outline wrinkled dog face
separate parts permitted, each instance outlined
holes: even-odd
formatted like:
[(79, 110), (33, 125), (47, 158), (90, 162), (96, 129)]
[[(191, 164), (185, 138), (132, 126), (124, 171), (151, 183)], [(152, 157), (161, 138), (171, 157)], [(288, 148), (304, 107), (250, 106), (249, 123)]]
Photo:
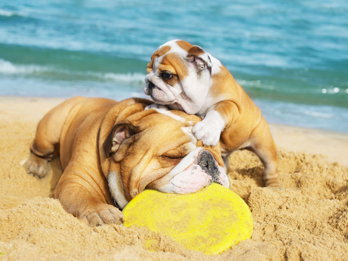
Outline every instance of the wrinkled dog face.
[(194, 46), (187, 42), (179, 40), (173, 40), (159, 47), (156, 52), (152, 55), (151, 60), (147, 67), (146, 85), (144, 89), (145, 94), (150, 95), (156, 103), (168, 105), (173, 109), (179, 109), (191, 114), (197, 114), (202, 108), (204, 104), (211, 85), (211, 75), (215, 73), (219, 70), (221, 63), (209, 54), (205, 52), (198, 46)]
[(202, 147), (201, 142), (197, 142), (191, 131), (193, 122), (185, 119), (185, 117), (194, 118), (196, 122), (198, 117), (191, 115), (187, 115), (179, 111), (167, 111), (166, 115), (159, 113), (152, 109), (147, 111), (147, 115), (136, 122), (116, 125), (111, 134), (112, 140), (112, 144), (109, 149), (110, 153), (110, 168), (108, 178), (110, 192), (116, 201), (122, 208), (134, 197), (146, 188), (149, 188), (165, 192), (182, 194), (195, 192), (212, 183), (216, 182), (228, 187), (228, 180), (223, 167), (223, 163), (220, 153), (220, 147)]

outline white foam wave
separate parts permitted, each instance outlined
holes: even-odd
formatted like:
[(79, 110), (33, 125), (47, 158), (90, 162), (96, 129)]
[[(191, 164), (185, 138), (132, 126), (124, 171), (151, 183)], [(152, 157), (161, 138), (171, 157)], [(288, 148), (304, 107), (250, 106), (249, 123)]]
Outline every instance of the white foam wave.
[(122, 74), (108, 73), (101, 76), (106, 80), (111, 80), (116, 82), (133, 83), (143, 83), (145, 78), (145, 74), (139, 73), (130, 73)]
[(326, 113), (315, 111), (308, 110), (304, 110), (303, 113), (307, 115), (316, 117), (325, 118), (329, 119), (334, 117), (334, 115), (330, 113)]
[(9, 11), (0, 9), (0, 16), (4, 16), (9, 17), (17, 15), (19, 16), (23, 16), (23, 15), (22, 13), (14, 12)]
[(58, 68), (51, 66), (25, 65), (17, 65), (5, 60), (0, 59), (0, 74), (15, 75), (15, 74), (24, 75), (34, 75), (39, 77), (44, 75), (48, 75), (57, 77), (62, 76), (68, 76), (72, 78), (86, 79), (98, 81), (109, 81), (118, 83), (133, 84), (140, 84), (144, 83), (145, 74), (139, 73), (126, 73), (122, 74), (114, 73), (102, 73), (87, 71), (71, 71)]
[(248, 80), (236, 79), (237, 82), (243, 87), (250, 87), (263, 89), (270, 90), (274, 90), (275, 88), (274, 86), (265, 84), (262, 83), (261, 80)]
[(288, 102), (276, 101), (270, 101), (255, 99), (255, 103), (261, 110), (263, 115), (268, 122), (313, 128), (327, 129), (330, 130), (347, 133), (348, 127), (348, 108), (320, 105), (297, 104)]
[(41, 71), (47, 71), (47, 69), (46, 68), (34, 65), (15, 65), (10, 62), (6, 61), (7, 60), (0, 59), (0, 73), (5, 74), (30, 74)]

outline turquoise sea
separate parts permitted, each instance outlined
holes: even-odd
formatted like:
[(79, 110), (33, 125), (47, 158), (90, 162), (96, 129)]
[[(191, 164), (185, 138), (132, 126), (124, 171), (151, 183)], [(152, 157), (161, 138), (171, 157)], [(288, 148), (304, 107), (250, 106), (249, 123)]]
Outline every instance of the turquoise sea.
[(132, 96), (144, 97), (143, 89), (146, 66), (157, 47), (169, 40), (182, 39), (203, 47), (224, 64), (260, 108), (269, 122), (331, 130), (348, 133), (348, 0), (319, 1), (315, 0), (262, 1), (254, 0), (177, 1), (103, 0), (34, 0), (30, 1), (12, 0), (0, 0), (0, 95), (18, 96), (69, 97), (77, 95), (106, 97), (120, 100)]

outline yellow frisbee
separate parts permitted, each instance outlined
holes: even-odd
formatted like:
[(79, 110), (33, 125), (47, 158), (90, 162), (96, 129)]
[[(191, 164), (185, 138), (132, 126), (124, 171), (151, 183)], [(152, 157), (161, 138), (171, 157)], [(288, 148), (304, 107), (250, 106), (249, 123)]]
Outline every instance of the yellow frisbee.
[(184, 195), (164, 193), (153, 190), (145, 190), (134, 198), (123, 210), (125, 221), (124, 225), (127, 227), (134, 225), (146, 227), (153, 231), (162, 233), (169, 236), (188, 249), (201, 251), (207, 254), (217, 254), (224, 251), (243, 240), (250, 239), (252, 234), (253, 226), (253, 219), (249, 208), (243, 200), (236, 194), (232, 191), (220, 185), (214, 183), (198, 192)]

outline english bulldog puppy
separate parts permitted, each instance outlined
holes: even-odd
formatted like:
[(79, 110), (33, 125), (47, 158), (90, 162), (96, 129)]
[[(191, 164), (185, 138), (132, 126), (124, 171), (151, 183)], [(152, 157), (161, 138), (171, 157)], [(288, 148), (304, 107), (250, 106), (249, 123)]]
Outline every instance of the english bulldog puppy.
[(210, 184), (216, 182), (228, 187), (229, 183), (223, 168), (223, 161), (221, 157), (219, 145), (213, 147), (203, 146), (202, 141), (197, 141), (192, 132), (193, 125), (200, 121), (199, 117), (187, 114), (181, 111), (165, 111), (158, 109), (144, 109), (153, 102), (142, 99), (129, 99), (119, 102), (101, 98), (92, 98), (76, 97), (65, 101), (48, 112), (38, 124), (35, 138), (30, 147), (31, 155), (24, 165), (26, 172), (40, 178), (45, 177), (50, 170), (49, 162), (55, 157), (59, 155), (63, 173), (55, 190), (55, 198), (59, 199), (66, 211), (93, 226), (114, 223), (118, 224), (123, 222), (123, 216), (120, 210), (126, 206), (130, 200), (145, 189), (155, 189), (163, 192), (184, 194), (197, 191)]
[(170, 108), (182, 110), (190, 114), (195, 114), (202, 117), (202, 121), (195, 124), (193, 131), (196, 138), (203, 141), (205, 145), (216, 146), (220, 140), (222, 153), (225, 159), (225, 164), (228, 165), (228, 156), (234, 151), (241, 149), (248, 149), (257, 154), (264, 166), (264, 180), (266, 186), (280, 187), (277, 171), (278, 160), (276, 148), (268, 124), (258, 108), (235, 80), (229, 71), (224, 67), (220, 61), (205, 51), (200, 47), (181, 40), (173, 40), (162, 45), (153, 54), (150, 62), (147, 66), (146, 85), (144, 89), (145, 94), (149, 95), (157, 104), (166, 105)]

